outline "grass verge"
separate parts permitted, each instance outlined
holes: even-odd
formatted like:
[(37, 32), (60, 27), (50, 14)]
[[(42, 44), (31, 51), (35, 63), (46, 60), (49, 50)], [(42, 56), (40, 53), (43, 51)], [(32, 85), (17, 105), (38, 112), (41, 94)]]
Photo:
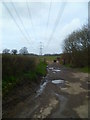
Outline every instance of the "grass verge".
[(90, 73), (90, 67), (86, 66), (81, 68), (75, 67), (71, 67), (73, 66), (69, 64), (65, 64), (67, 65), (63, 65), (68, 68), (72, 68), (76, 69), (81, 72), (88, 73)]
[(87, 73), (90, 73), (90, 67), (85, 67), (81, 68), (77, 68), (82, 72)]

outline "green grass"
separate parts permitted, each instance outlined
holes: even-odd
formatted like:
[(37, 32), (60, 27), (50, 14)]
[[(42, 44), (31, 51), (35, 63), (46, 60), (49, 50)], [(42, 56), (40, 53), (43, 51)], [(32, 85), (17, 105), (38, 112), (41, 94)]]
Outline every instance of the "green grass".
[(40, 56), (40, 58), (39, 56), (40, 60), (44, 61), (44, 59), (47, 61), (52, 61), (56, 59), (58, 57), (56, 56)]
[(47, 64), (42, 61), (39, 61), (41, 62), (37, 65), (36, 70), (36, 74), (41, 76), (45, 76), (46, 74), (46, 68)]
[(73, 67), (69, 64), (66, 64), (63, 66), (68, 67)]
[(88, 73), (90, 73), (90, 67), (87, 66), (85, 67), (80, 68), (76, 67), (72, 67), (72, 65), (68, 64), (67, 64), (63, 66), (66, 66), (64, 67), (76, 69), (81, 72)]
[(82, 67), (84, 68), (79, 68), (80, 71), (86, 73), (90, 73), (90, 67)]
[(24, 78), (27, 79), (29, 79), (31, 81), (37, 82), (38, 78), (39, 77), (47, 75), (46, 74), (46, 68), (47, 64), (41, 61), (39, 62), (41, 63), (39, 63), (34, 71), (30, 71), (24, 74)]
[(10, 76), (12, 77), (8, 77), (6, 80), (2, 80), (2, 85), (3, 95), (7, 94), (10, 90), (12, 90), (13, 87), (18, 83), (18, 79), (13, 76)]

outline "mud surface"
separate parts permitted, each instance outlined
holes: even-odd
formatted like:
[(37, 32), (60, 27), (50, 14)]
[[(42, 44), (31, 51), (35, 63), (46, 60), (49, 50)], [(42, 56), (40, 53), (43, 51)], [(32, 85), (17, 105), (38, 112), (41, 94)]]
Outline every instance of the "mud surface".
[[(77, 72), (72, 69), (69, 69), (64, 67), (57, 63), (53, 63), (48, 65), (47, 70), (48, 71), (47, 76), (43, 78), (40, 85), (32, 95), (27, 94), (27, 96), (24, 100), (22, 96), (22, 100), (18, 102), (12, 108), (12, 103), (9, 103), (9, 105), (6, 109), (3, 109), (3, 119), (4, 117), (9, 118), (88, 118), (88, 75), (87, 73), (83, 73)], [(31, 89), (28, 89), (27, 93), (32, 91), (28, 91)], [(13, 102), (16, 103), (15, 99)], [(3, 105), (4, 107), (5, 108), (6, 105)], [(28, 85), (24, 86), (27, 87), (27, 86)], [(23, 95), (23, 92), (22, 93)]]

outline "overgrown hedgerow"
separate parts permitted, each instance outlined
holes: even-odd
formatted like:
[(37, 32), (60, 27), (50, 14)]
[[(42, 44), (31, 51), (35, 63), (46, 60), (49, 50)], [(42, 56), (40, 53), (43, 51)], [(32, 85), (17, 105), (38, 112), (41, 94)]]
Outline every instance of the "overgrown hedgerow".
[(36, 57), (33, 57), (21, 55), (2, 55), (2, 85), (3, 95), (9, 92), (13, 87), (17, 85), (17, 83), (21, 82), (21, 80), (28, 80), (36, 82), (38, 79), (38, 77), (43, 76), (46, 74), (46, 63), (42, 62), (44, 61), (38, 61), (40, 60)]

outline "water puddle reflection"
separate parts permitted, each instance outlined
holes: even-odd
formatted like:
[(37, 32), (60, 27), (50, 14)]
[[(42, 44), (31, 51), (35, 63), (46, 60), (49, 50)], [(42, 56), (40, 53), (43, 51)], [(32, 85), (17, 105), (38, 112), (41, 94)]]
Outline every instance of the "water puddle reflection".
[(50, 66), (49, 70), (53, 70), (55, 68), (51, 67)]
[(39, 90), (37, 90), (37, 94), (36, 97), (38, 97), (41, 93), (42, 95), (42, 93), (46, 86), (48, 82), (49, 81), (45, 81), (45, 83), (44, 81), (42, 85), (41, 83)]
[(52, 80), (52, 83), (55, 84), (63, 84), (64, 82), (64, 80)]
[(62, 70), (58, 69), (53, 69), (53, 72), (60, 72)]

